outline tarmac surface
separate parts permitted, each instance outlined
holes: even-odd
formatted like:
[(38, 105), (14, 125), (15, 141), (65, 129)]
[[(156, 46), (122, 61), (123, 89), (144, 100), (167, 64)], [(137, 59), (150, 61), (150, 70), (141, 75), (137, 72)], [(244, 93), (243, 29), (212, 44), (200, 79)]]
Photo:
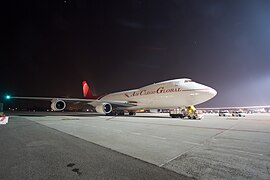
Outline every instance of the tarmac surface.
[(141, 114), (133, 117), (125, 116), (102, 116), (95, 114), (74, 114), (52, 113), (36, 114), (23, 114), (10, 116), (8, 125), (0, 125), (0, 140), (1, 144), (0, 155), (0, 179), (14, 179), (23, 177), (19, 179), (70, 179), (78, 178), (93, 179), (183, 179), (187, 178), (202, 179), (270, 179), (270, 114), (249, 114), (245, 117), (220, 117), (216, 114), (207, 115), (201, 120), (185, 120), (169, 118), (166, 114)]
[(0, 179), (6, 180), (11, 179), (84, 179), (170, 179), (191, 179), (171, 171), (122, 154), (67, 134), (47, 127), (22, 117), (11, 117), (9, 123), (4, 126), (0, 126), (0, 140), (1, 144), (0, 153), (1, 154), (0, 159), (1, 164), (0, 169)]

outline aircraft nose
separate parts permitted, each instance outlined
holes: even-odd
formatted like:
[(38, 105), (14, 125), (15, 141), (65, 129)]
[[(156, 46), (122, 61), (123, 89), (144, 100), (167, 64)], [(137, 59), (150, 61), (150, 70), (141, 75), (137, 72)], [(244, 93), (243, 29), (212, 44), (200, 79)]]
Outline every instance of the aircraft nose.
[(211, 94), (209, 95), (213, 97), (217, 95), (217, 91), (215, 89), (211, 88), (209, 88), (208, 93)]
[(192, 101), (191, 104), (196, 105), (207, 101), (211, 99), (215, 96), (217, 95), (217, 91), (214, 89), (210, 87), (203, 85), (202, 84), (201, 89), (196, 90), (196, 93), (191, 93), (192, 99), (191, 97)]

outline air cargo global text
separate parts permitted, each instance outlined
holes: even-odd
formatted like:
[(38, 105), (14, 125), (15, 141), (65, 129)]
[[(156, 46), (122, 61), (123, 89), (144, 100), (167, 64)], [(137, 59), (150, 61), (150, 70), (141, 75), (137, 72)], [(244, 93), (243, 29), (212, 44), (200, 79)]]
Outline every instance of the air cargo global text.
[(136, 91), (132, 93), (126, 93), (124, 94), (128, 97), (140, 96), (147, 95), (156, 94), (167, 93), (176, 92), (180, 92), (181, 90), (181, 88), (169, 88), (167, 89), (163, 87), (159, 87), (158, 89), (151, 91), (144, 90), (138, 91)]

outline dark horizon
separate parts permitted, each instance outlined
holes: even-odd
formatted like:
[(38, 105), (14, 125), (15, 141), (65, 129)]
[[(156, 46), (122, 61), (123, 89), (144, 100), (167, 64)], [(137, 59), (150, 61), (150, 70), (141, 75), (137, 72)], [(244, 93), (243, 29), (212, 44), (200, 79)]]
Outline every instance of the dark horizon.
[(216, 97), (198, 106), (200, 107), (266, 105), (270, 105), (270, 49), (270, 1), (241, 0), (237, 1), (228, 0), (212, 1), (187, 0), (183, 1), (141, 0), (119, 1), (81, 0), (39, 1), (28, 0), (24, 1), (4, 2), (3, 21), (4, 32), (1, 51), (2, 73), (0, 95), (10, 94), (16, 96), (75, 97), (82, 97), (81, 81), (86, 80), (97, 94), (102, 94), (141, 87), (146, 85), (165, 80), (181, 78), (188, 78), (216, 89), (218, 93)]

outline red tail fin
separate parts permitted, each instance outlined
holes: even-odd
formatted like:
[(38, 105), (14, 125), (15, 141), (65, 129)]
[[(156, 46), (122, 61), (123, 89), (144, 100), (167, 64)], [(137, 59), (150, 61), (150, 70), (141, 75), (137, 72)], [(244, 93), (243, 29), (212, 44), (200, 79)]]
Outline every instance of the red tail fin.
[(83, 94), (85, 98), (93, 99), (97, 99), (99, 97), (94, 95), (93, 94), (86, 81), (84, 81), (82, 82)]

